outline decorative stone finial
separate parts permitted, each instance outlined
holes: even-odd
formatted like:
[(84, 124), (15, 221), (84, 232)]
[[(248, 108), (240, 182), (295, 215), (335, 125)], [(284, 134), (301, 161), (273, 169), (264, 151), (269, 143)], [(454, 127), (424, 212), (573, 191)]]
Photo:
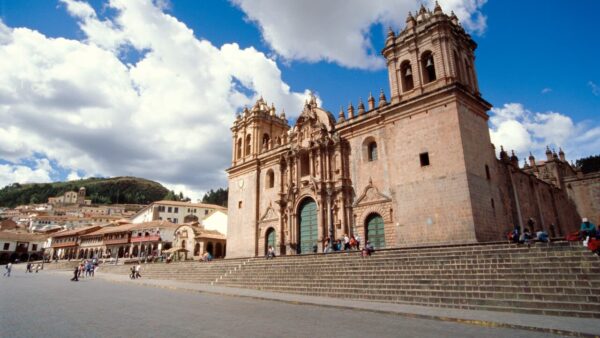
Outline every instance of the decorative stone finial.
[(282, 113), (280, 114), (280, 118), (284, 120), (286, 120), (285, 109), (282, 109)]
[(350, 101), (348, 108), (348, 119), (350, 119), (354, 118), (354, 108), (351, 102)]
[(387, 102), (386, 97), (382, 88), (380, 91), (379, 101), (378, 104), (379, 108), (383, 107), (383, 106), (387, 105)]
[(438, 2), (439, 1), (435, 1), (434, 14), (442, 14), (443, 12), (441, 7)]
[(342, 122), (345, 121), (345, 113), (343, 109), (343, 106), (340, 106), (340, 111), (338, 115), (338, 122)]
[(373, 110), (375, 106), (375, 101), (374, 96), (373, 98), (371, 91), (369, 94), (368, 102), (368, 106), (369, 110)]
[(363, 102), (362, 98), (359, 99), (358, 110), (358, 116), (360, 116), (364, 114), (365, 112), (365, 106)]

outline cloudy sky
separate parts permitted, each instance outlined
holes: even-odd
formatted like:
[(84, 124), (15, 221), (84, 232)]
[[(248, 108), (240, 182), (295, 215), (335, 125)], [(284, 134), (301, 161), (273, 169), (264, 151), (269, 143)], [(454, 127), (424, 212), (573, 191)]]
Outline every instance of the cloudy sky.
[[(379, 56), (387, 28), (402, 29), (407, 11), (415, 11), (423, 0), (303, 0), (219, 0), (203, 1), (181, 0), (66, 0), (22, 1), (0, 0), (0, 187), (15, 182), (44, 182), (93, 176), (131, 175), (152, 179), (194, 198), (200, 198), (205, 190), (226, 186), (225, 169), (231, 164), (229, 128), (237, 112), (261, 95), (292, 118), (298, 114), (308, 92), (313, 90), (331, 112), (372, 92), (389, 91), (383, 59)], [(489, 124), (493, 142), (524, 156), (530, 151), (541, 157), (546, 146), (564, 149), (569, 160), (600, 153), (600, 66), (599, 21), (593, 16), (600, 11), (600, 1), (581, 1), (577, 6), (558, 0), (524, 2), (515, 0), (439, 0), (444, 11), (454, 10), (478, 44), (477, 68), (482, 95), (493, 104)]]

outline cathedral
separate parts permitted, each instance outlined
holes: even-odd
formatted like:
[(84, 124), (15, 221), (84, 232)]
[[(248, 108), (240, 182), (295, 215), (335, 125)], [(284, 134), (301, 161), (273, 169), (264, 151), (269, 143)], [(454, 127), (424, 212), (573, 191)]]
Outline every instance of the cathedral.
[(481, 242), (502, 240), (514, 226), (535, 227), (531, 231), (543, 229), (556, 237), (578, 228), (581, 215), (562, 183), (565, 179), (536, 168), (558, 166), (573, 177), (578, 170), (551, 151), (547, 162), (536, 164), (535, 159), (523, 169), (516, 155), (494, 147), (490, 140), (487, 111), (492, 107), (480, 94), (474, 63), (476, 44), (460, 25), (454, 13), (447, 16), (437, 4), (433, 11), (422, 8), (414, 15), (409, 14), (404, 29), (399, 34), (389, 30), (382, 53), (386, 60), (389, 78), (389, 95), (384, 91), (339, 111), (337, 117), (319, 106), (314, 96), (307, 100), (293, 127), (284, 115), (261, 99), (238, 115), (232, 127), (232, 166), (227, 170), (229, 183), (227, 258), (261, 256), (272, 245), (279, 255), (301, 254), (322, 251), (325, 239), (354, 235), (369, 241), (377, 248)]

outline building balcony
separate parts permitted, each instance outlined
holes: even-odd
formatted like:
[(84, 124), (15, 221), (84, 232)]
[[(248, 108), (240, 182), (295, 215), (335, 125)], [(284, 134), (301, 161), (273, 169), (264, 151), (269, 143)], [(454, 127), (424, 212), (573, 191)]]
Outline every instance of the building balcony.
[(106, 245), (126, 244), (129, 243), (129, 238), (121, 238), (117, 239), (108, 239), (103, 240), (103, 243)]
[(59, 248), (70, 247), (77, 246), (78, 245), (77, 241), (69, 241), (71, 242), (54, 243), (50, 246), (53, 248)]
[(156, 235), (152, 236), (148, 236), (132, 237), (130, 242), (132, 243), (151, 242), (157, 242), (161, 240), (160, 236), (159, 235)]

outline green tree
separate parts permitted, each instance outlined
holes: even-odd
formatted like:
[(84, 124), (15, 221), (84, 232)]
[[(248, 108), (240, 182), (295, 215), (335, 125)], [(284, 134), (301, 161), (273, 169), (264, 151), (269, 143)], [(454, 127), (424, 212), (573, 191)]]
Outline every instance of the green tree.
[(580, 167), (581, 167), (583, 173), (588, 173), (593, 172), (600, 171), (600, 155), (593, 155), (595, 156), (591, 156), (584, 158), (583, 158), (576, 160), (576, 165)]
[(202, 202), (205, 203), (220, 205), (226, 207), (227, 207), (228, 197), (228, 189), (218, 188), (216, 191), (212, 189), (206, 193), (205, 194), (202, 199)]

